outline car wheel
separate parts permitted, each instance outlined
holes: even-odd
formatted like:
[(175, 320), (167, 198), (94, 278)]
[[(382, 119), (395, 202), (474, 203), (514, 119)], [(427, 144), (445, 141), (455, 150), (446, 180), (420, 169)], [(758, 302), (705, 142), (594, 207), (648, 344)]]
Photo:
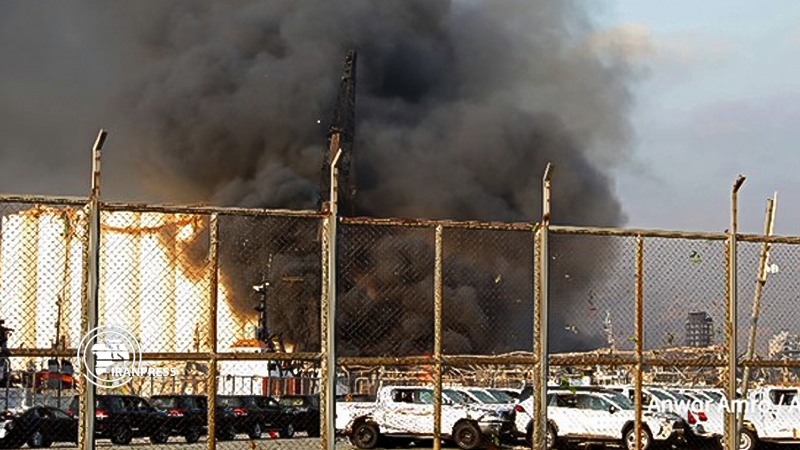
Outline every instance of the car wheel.
[(28, 439), (27, 443), (29, 447), (34, 448), (50, 447), (52, 443), (40, 430), (35, 430)]
[(378, 428), (374, 423), (368, 422), (361, 422), (353, 428), (350, 440), (352, 444), (361, 449), (372, 449), (376, 447), (380, 438), (380, 433)]
[(546, 441), (546, 450), (550, 450), (554, 449), (557, 438), (556, 432), (552, 424), (549, 424), (547, 428)]
[(478, 448), (483, 442), (483, 437), (477, 425), (472, 422), (463, 421), (456, 424), (453, 430), (453, 439), (458, 447), (464, 450), (473, 450)]
[[(625, 434), (624, 439), (624, 445), (626, 449), (631, 450), (636, 450), (636, 432), (635, 427), (630, 427)], [(640, 450), (647, 450), (650, 446), (652, 439), (652, 437), (649, 431), (646, 427), (643, 427), (641, 431)]]
[(198, 427), (193, 427), (188, 430), (184, 436), (185, 439), (187, 443), (195, 443), (199, 441), (201, 435), (201, 431)]
[(169, 434), (168, 430), (164, 428), (159, 428), (154, 434), (150, 436), (151, 443), (156, 444), (163, 444), (168, 442), (169, 438)]
[(280, 437), (283, 438), (291, 438), (293, 437), (295, 433), (295, 429), (293, 424), (289, 424), (284, 427), (284, 428), (280, 433)]
[(114, 431), (111, 436), (111, 440), (113, 444), (118, 445), (127, 445), (131, 442), (132, 438), (131, 430), (125, 425), (119, 425)]
[(248, 434), (250, 438), (255, 440), (257, 439), (261, 439), (263, 434), (263, 432), (260, 424), (259, 423), (255, 423), (251, 428)]
[(740, 437), (740, 441), (739, 450), (753, 450), (758, 447), (758, 437), (754, 431), (746, 428), (741, 430)]

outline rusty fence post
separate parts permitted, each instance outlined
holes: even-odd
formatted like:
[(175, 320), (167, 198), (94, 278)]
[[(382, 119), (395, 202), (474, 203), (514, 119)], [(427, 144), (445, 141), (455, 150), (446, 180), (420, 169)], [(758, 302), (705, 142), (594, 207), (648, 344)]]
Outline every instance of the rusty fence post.
[[(726, 387), (727, 404), (731, 405), (736, 400), (737, 370), (737, 335), (738, 331), (737, 314), (737, 244), (738, 222), (738, 193), (745, 180), (745, 176), (739, 175), (733, 186), (731, 193), (731, 212), (726, 263), (727, 269), (728, 292), (726, 322), (727, 344), (728, 348), (727, 357), (728, 361)], [(736, 413), (733, 408), (729, 407), (725, 415), (725, 445), (728, 450), (739, 449), (739, 432)]]
[(439, 224), (435, 229), (435, 254), (434, 277), (434, 392), (434, 437), (433, 450), (441, 450), (442, 428), (441, 420), (442, 412), (442, 376), (443, 372), (442, 361), (443, 304), (443, 271), (443, 227)]
[[(101, 161), (102, 149), (108, 133), (101, 129), (98, 133), (92, 149), (92, 168), (91, 193), (89, 200), (88, 249), (88, 262), (87, 297), (84, 304), (85, 308), (84, 337), (98, 326), (99, 316), (100, 250), (101, 240), (101, 213), (100, 209), (101, 177)], [(80, 385), (86, 385), (81, 389), (82, 399), (82, 407), (79, 413), (79, 438), (81, 448), (85, 450), (93, 450), (94, 444), (96, 386), (89, 381), (95, 369), (95, 354), (89, 350), (83, 356), (79, 347), (78, 352), (78, 365), (85, 375)]]
[(644, 313), (644, 241), (641, 235), (636, 237), (636, 279), (635, 302), (636, 326), (636, 358), (634, 398), (635, 400), (635, 434), (636, 438), (635, 447), (636, 450), (643, 450), (641, 446), (643, 429), (642, 425), (643, 409), (642, 399), (643, 377)]
[(208, 368), (206, 386), (207, 395), (208, 427), (207, 449), (212, 450), (216, 449), (216, 414), (218, 363), (217, 365), (218, 341), (218, 303), (219, 267), (219, 223), (217, 214), (211, 214), (209, 226), (210, 242), (209, 248), (210, 272), (210, 290), (209, 295), (210, 299), (209, 310), (209, 333), (210, 357), (208, 361)]
[(539, 290), (537, 298), (535, 321), (535, 329), (539, 331), (537, 338), (537, 353), (536, 358), (537, 368), (533, 390), (534, 405), (531, 442), (533, 449), (546, 449), (546, 444), (548, 426), (547, 415), (547, 387), (549, 376), (548, 344), (549, 296), (549, 247), (548, 235), (551, 216), (551, 189), (552, 165), (548, 162), (543, 176), (542, 187), (542, 219), (539, 231)]

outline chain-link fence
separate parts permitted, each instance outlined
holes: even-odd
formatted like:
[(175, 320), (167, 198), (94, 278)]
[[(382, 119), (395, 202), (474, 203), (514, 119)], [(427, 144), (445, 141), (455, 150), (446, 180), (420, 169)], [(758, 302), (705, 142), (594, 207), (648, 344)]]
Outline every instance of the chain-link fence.
[[(0, 201), (0, 363), (1, 445), (124, 446), (223, 448), (365, 448), (393, 446), (482, 448), (504, 446), (545, 447), (610, 441), (634, 449), (662, 443), (690, 449), (718, 445), (730, 432), (730, 402), (754, 400), (768, 405), (741, 415), (743, 442), (800, 440), (799, 414), (800, 336), (795, 317), (800, 239), (711, 233), (688, 233), (521, 224), (354, 218), (332, 220), (329, 213), (97, 203), (84, 199), (3, 197)], [(741, 398), (731, 399), (732, 386)]]

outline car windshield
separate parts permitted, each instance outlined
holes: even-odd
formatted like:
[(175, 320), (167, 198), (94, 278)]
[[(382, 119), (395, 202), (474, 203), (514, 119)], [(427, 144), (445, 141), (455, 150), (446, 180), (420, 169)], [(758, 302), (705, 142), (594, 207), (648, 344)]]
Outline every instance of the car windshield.
[(670, 400), (674, 401), (675, 399), (667, 393), (659, 390), (652, 389), (648, 391), (650, 392), (649, 393), (658, 399), (662, 401), (666, 401)]
[(490, 389), (492, 390), (488, 390), (488, 391), (493, 397), (497, 399), (498, 402), (507, 403), (512, 402), (514, 401), (513, 397), (512, 397), (505, 392), (500, 390), (496, 390)]
[(497, 403), (501, 403), (497, 399), (493, 397), (489, 394), (483, 391), (475, 390), (471, 390), (470, 393), (475, 397), (482, 403), (488, 404)]
[(634, 406), (628, 397), (620, 393), (614, 392), (606, 392), (602, 395), (609, 399), (619, 407), (625, 410), (633, 410)]

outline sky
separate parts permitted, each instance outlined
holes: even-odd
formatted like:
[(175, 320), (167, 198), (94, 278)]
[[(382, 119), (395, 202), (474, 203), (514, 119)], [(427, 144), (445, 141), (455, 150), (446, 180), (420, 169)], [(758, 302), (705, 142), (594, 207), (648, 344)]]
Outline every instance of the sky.
[(762, 233), (767, 198), (778, 192), (775, 234), (797, 234), (800, 230), (800, 211), (796, 207), (800, 197), (800, 179), (796, 171), (800, 158), (797, 146), (800, 136), (800, 3), (786, 1), (754, 2), (723, 0), (691, 1), (619, 0), (596, 15), (598, 22), (629, 50), (629, 56), (641, 70), (641, 78), (635, 87), (635, 104), (632, 117), (636, 137), (631, 160), (617, 169), (617, 189), (629, 219), (627, 226), (648, 228), (723, 231), (728, 228), (730, 217), (730, 192), (733, 182), (740, 173), (748, 178), (740, 192), (740, 230), (749, 233)]
[[(617, 191), (628, 219), (625, 226), (646, 228), (723, 231), (729, 227), (730, 188), (738, 173), (749, 177), (741, 192), (740, 230), (758, 234), (763, 229), (765, 202), (776, 190), (779, 194), (776, 234), (800, 234), (800, 210), (794, 207), (800, 200), (800, 177), (794, 175), (800, 156), (795, 147), (800, 138), (800, 68), (800, 3), (785, 1), (751, 3), (739, 0), (670, 1), (644, 0), (575, 0), (589, 7), (597, 24), (599, 42), (619, 47), (639, 71), (631, 117), (635, 137), (629, 160), (613, 168)], [(34, 147), (41, 146), (39, 125), (27, 119), (37, 114), (43, 124), (61, 123), (56, 117), (63, 109), (47, 103), (54, 93), (69, 92), (69, 86), (76, 86), (74, 98), (67, 99), (75, 117), (68, 129), (52, 129), (52, 133), (84, 136), (88, 148), (98, 125), (91, 112), (116, 86), (99, 85), (85, 86), (95, 78), (84, 76), (83, 71), (119, 71), (124, 69), (98, 65), (97, 48), (81, 49), (81, 41), (71, 38), (66, 25), (63, 39), (54, 44), (41, 37), (42, 45), (58, 45), (58, 52), (83, 58), (57, 78), (47, 70), (29, 70), (48, 66), (44, 62), (18, 61), (0, 69), (11, 72), (27, 70), (17, 78), (30, 79), (40, 95), (21, 90), (3, 91), (4, 101), (18, 111), (19, 122), (5, 125), (20, 132), (5, 137), (2, 151), (11, 154), (28, 145), (13, 139), (28, 140)], [(56, 176), (57, 171), (79, 173), (86, 170), (87, 161), (65, 156), (43, 159), (34, 152), (3, 160), (5, 173), (21, 173), (33, 169)], [(52, 181), (30, 176), (17, 193), (45, 193)], [(87, 179), (71, 177), (63, 182), (66, 195), (83, 195), (88, 184)], [(37, 19), (57, 24), (58, 8), (44, 8)], [(14, 29), (0, 29), (0, 40), (16, 47)], [(103, 166), (109, 177), (126, 176), (121, 164)], [(114, 27), (102, 24), (78, 24), (82, 26)]]

